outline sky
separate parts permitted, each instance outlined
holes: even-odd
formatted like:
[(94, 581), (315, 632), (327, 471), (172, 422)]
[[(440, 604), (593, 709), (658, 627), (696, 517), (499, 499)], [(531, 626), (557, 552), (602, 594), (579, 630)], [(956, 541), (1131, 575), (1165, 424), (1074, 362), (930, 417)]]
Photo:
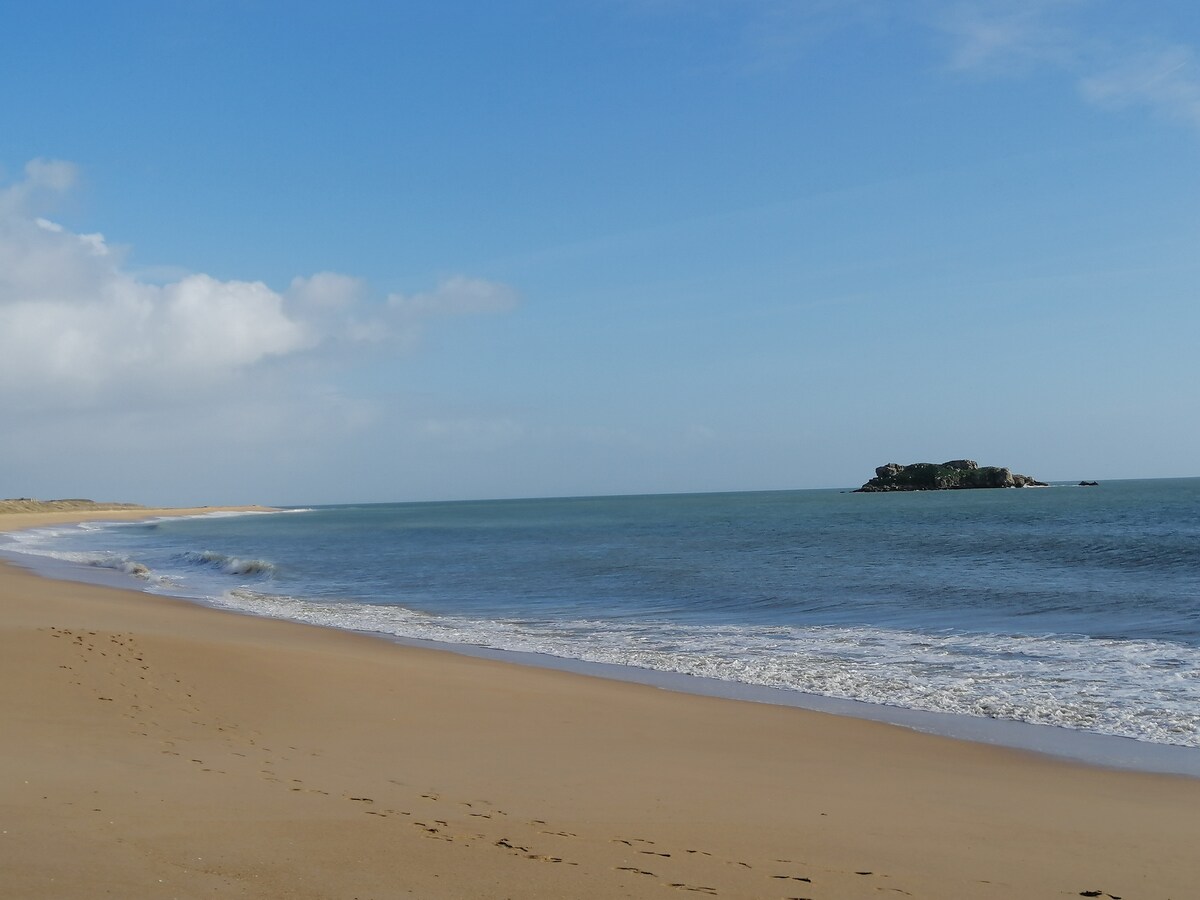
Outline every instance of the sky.
[(859, 486), (883, 463), (970, 458), (1048, 480), (1200, 476), (1200, 12), (1192, 0), (517, 0), (504, 3), (221, 0), (1, 3), (5, 36), (0, 84), (0, 496), (77, 497), (167, 505), (245, 503), (296, 504)]

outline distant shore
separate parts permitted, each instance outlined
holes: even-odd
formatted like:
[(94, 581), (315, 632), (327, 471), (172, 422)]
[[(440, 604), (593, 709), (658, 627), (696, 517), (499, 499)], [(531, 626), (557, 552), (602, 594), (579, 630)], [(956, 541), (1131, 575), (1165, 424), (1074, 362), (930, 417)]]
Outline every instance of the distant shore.
[(256, 506), (212, 506), (169, 508), (150, 508), (139, 504), (112, 502), (100, 502), (88, 499), (63, 499), (47, 500), (28, 498), (0, 499), (0, 531), (14, 530), (25, 527), (39, 527), (32, 518), (18, 518), (47, 515), (56, 517), (56, 521), (85, 521), (100, 517), (112, 520), (134, 520), (159, 516), (185, 516), (227, 511), (268, 511), (272, 507)]
[[(1075, 897), (1091, 891), (1126, 898), (1183, 898), (1195, 891), (1194, 847), (1200, 842), (1200, 779), (1111, 771), (804, 710), (666, 692), (653, 688), (391, 644), (364, 636), (233, 614), (139, 592), (45, 579), (5, 564), (0, 571), (0, 709), (6, 732), (0, 755), (0, 894), (30, 898), (122, 896), (383, 897), (664, 897), (677, 896), (857, 898), (897, 892), (923, 898)], [(121, 508), (0, 513), (0, 531), (90, 519), (129, 519), (220, 511)]]

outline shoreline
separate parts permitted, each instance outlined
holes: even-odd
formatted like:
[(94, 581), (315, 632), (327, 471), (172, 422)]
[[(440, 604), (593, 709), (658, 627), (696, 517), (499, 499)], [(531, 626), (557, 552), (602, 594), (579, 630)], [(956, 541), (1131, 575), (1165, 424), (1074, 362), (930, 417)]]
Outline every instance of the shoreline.
[[(314, 626), (361, 635), (395, 644), (642, 685), (680, 693), (796, 708), (884, 723), (942, 737), (1042, 754), (1065, 761), (1115, 769), (1200, 778), (1200, 749), (1060, 726), (904, 707), (669, 671), (525, 651), (310, 623)], [(304, 622), (287, 616), (275, 617), (224, 605), (200, 596), (152, 589), (135, 576), (116, 569), (93, 568), (61, 559), (26, 554), (0, 546), (0, 562), (5, 559), (42, 577), (120, 588), (162, 596), (244, 616), (274, 618), (279, 621)], [(80, 510), (8, 514), (0, 513), (0, 533), (87, 520), (120, 521), (229, 514), (286, 513), (293, 509), (252, 506), (163, 509), (125, 508), (89, 510), (85, 520)], [(4, 523), (11, 515), (30, 520), (18, 529)], [(49, 514), (53, 521), (39, 520)]]
[(724, 680), (710, 677), (467, 644), (456, 644), (370, 632), (358, 632), (402, 646), (413, 646), (506, 663), (573, 673), (591, 677), (641, 685), (676, 693), (792, 708), (875, 722), (948, 739), (1037, 754), (1060, 761), (1122, 771), (1174, 775), (1200, 779), (1200, 749), (1181, 745), (1154, 743), (1121, 736), (1021, 721), (915, 709), (816, 694), (789, 689)]
[(732, 897), (861, 897), (894, 890), (931, 898), (1060, 897), (1096, 890), (1126, 898), (1187, 896), (1195, 887), (1194, 847), (1200, 840), (1200, 782), (1185, 777), (1110, 770), (821, 712), (667, 691), (556, 670), (488, 660), (281, 620), (245, 616), (155, 594), (49, 579), (0, 564), (0, 702), (9, 738), (0, 747), (0, 888), (17, 897), (91, 897), (106, 890), (131, 896), (369, 896), (670, 897), (678, 891)]

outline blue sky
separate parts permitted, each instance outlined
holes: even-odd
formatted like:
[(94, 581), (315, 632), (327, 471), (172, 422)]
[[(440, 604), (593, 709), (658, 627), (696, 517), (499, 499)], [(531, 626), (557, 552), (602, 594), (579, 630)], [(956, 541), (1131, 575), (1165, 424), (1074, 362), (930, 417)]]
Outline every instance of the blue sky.
[(1200, 354), (1200, 14), (1192, 3), (1100, 0), (796, 0), (588, 0), (507, 4), (202, 2), (6, 5), (0, 142), (0, 496), (89, 496), (157, 503), (289, 503), (857, 486), (881, 463), (970, 457), (1049, 479), (1198, 475)]

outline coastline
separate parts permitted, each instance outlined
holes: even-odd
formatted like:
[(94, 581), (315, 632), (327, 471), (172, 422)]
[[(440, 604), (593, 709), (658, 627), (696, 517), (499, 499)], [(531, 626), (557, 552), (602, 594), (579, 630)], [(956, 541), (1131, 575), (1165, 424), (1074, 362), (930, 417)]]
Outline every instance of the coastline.
[[(899, 890), (920, 897), (1061, 897), (1095, 890), (1126, 898), (1187, 896), (1195, 887), (1194, 847), (1200, 840), (1200, 780), (1103, 769), (806, 710), (695, 695), (402, 645), (352, 633), (239, 615), (137, 591), (53, 580), (0, 564), (0, 701), (8, 737), (0, 751), (0, 887), (15, 897), (91, 897), (104, 890), (131, 896), (389, 896), (650, 897), (679, 891), (731, 897), (861, 897)], [(118, 516), (98, 509), (94, 514), (56, 513), (29, 526)], [(127, 510), (129, 519), (219, 511)]]

